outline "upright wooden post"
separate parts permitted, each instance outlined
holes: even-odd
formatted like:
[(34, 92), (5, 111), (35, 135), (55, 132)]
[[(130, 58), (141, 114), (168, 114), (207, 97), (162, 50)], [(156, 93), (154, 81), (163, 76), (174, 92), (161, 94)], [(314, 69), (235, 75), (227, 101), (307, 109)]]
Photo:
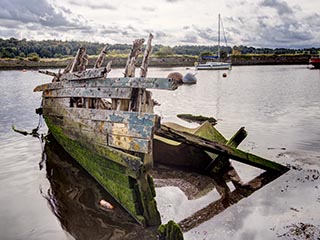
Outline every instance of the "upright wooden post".
[(94, 68), (100, 68), (104, 61), (106, 53), (107, 53), (107, 46), (105, 46), (101, 51), (95, 63)]

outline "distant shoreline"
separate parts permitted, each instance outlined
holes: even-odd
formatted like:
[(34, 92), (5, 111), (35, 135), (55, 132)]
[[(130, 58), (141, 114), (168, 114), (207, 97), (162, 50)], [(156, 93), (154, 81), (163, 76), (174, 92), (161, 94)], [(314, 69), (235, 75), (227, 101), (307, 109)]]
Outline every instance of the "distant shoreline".
[[(226, 61), (231, 61), (233, 66), (250, 65), (273, 65), (296, 64), (308, 64), (310, 56), (308, 55), (235, 55)], [(52, 68), (57, 68), (64, 69), (68, 63), (72, 59), (40, 59), (40, 61), (32, 61), (24, 59), (0, 59), (0, 70), (16, 70), (29, 69)], [(149, 65), (151, 67), (191, 67), (195, 65), (193, 64), (199, 60), (197, 56), (171, 56), (169, 57), (151, 57)], [(124, 67), (126, 63), (127, 58), (106, 58), (106, 62), (112, 60), (112, 67)], [(90, 58), (89, 61), (89, 67), (93, 66), (96, 58)], [(141, 63), (141, 59), (139, 58), (137, 62), (138, 67)]]

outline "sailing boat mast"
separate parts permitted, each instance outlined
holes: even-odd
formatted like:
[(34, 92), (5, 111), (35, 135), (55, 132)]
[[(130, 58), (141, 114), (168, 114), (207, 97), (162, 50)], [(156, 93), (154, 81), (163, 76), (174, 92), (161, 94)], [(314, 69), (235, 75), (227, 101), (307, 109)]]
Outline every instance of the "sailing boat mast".
[(220, 59), (220, 12), (218, 15), (218, 54), (217, 52), (218, 58), (218, 62)]

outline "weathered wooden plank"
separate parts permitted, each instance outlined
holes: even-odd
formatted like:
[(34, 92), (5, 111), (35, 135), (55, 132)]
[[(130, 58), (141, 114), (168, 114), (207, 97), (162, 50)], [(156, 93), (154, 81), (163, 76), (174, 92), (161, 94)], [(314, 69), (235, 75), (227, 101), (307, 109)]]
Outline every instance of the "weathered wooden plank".
[[(107, 137), (104, 135), (89, 131), (84, 128), (80, 131), (81, 127), (73, 124), (74, 128), (71, 128), (69, 123), (66, 125), (66, 119), (61, 119), (54, 116), (49, 116), (47, 115), (45, 119), (47, 124), (50, 129), (55, 129), (59, 128), (60, 134), (69, 139), (83, 144), (90, 148), (92, 152), (93, 152), (98, 156), (104, 157), (117, 164), (124, 167), (126, 173), (133, 178), (137, 178), (140, 174), (141, 169), (143, 165), (142, 159), (138, 157), (126, 153), (120, 150), (115, 149), (107, 145)], [(108, 168), (113, 168), (111, 162)], [(119, 171), (118, 166), (115, 170)], [(53, 126), (54, 123), (57, 126)]]
[(89, 119), (97, 121), (104, 121), (118, 123), (127, 123), (139, 125), (149, 126), (153, 126), (155, 125), (157, 120), (157, 116), (154, 114), (133, 112), (121, 111), (110, 110), (96, 109), (74, 108), (66, 108), (66, 109), (69, 113), (77, 118), (85, 119)]
[(148, 139), (152, 139), (153, 135), (153, 126), (132, 124), (128, 123), (116, 123), (104, 122), (96, 121), (99, 125), (103, 123), (104, 123), (104, 127), (106, 130), (107, 134), (121, 135), (124, 136), (131, 137)]
[(77, 87), (84, 88), (82, 87), (89, 88), (146, 88), (157, 89), (174, 90), (178, 87), (172, 79), (164, 78), (151, 78), (129, 77), (123, 77), (121, 78), (104, 78), (84, 79), (77, 79), (78, 81), (74, 80), (70, 81), (64, 81), (48, 83), (41, 85), (37, 86), (34, 90), (34, 92), (38, 91), (42, 91), (52, 89), (69, 88), (79, 88)]
[(196, 136), (192, 134), (184, 132), (179, 132), (171, 128), (163, 126), (157, 130), (156, 134), (167, 138), (188, 144), (202, 149), (206, 151), (211, 152), (222, 155), (224, 155), (232, 159), (261, 169), (274, 171), (281, 172), (285, 172), (289, 169), (282, 165), (263, 158), (228, 146)]
[(52, 83), (47, 83), (40, 85), (36, 86), (33, 91), (34, 92), (40, 92), (46, 90), (52, 89), (56, 89), (63, 88), (63, 83), (61, 82), (54, 82)]
[[(224, 155), (218, 155), (211, 153), (210, 153), (213, 160), (210, 162), (206, 168), (206, 171), (210, 172), (213, 171), (213, 173), (217, 173), (227, 165), (225, 164), (229, 164), (228, 157)], [(247, 134), (246, 129), (245, 131), (244, 127), (242, 127), (227, 141), (226, 145), (230, 147), (237, 148), (240, 143), (246, 138)]]
[(129, 88), (98, 88), (88, 87), (86, 88), (82, 87), (78, 87), (76, 88), (63, 88), (50, 90), (46, 90), (43, 92), (43, 96), (46, 97), (76, 97), (97, 98), (111, 98), (126, 99), (130, 99), (131, 97), (131, 89)]
[(94, 65), (94, 68), (100, 68), (102, 65), (104, 61), (105, 57), (107, 53), (107, 46), (105, 46), (101, 51)]
[(144, 42), (144, 39), (138, 39), (134, 40), (132, 48), (127, 60), (127, 62), (125, 68), (124, 76), (127, 77), (133, 77), (135, 74), (135, 63), (138, 56), (141, 51), (142, 46)]
[(144, 53), (144, 55), (140, 69), (140, 77), (146, 77), (147, 75), (148, 68), (149, 62), (149, 58), (152, 52), (152, 47), (151, 42), (153, 38), (153, 36), (150, 32), (148, 39)]
[(68, 105), (69, 107), (70, 102), (70, 98), (42, 98), (43, 102), (42, 103), (43, 107), (52, 107), (56, 106), (61, 108), (61, 106), (67, 107)]
[(120, 148), (126, 150), (128, 150), (136, 152), (147, 153), (151, 152), (151, 140), (144, 139), (140, 138), (136, 138), (125, 136), (112, 134), (108, 134), (108, 145), (112, 147)]
[[(103, 121), (98, 121), (87, 119), (79, 119), (67, 114), (63, 116), (64, 124), (67, 128), (72, 126), (79, 129), (79, 131), (84, 130), (90, 132), (94, 135), (99, 135), (99, 134), (103, 135), (105, 139), (108, 134), (123, 136), (134, 138), (140, 138), (150, 140), (153, 138), (153, 131), (154, 127), (151, 125), (140, 125), (128, 123), (118, 123)], [(53, 115), (52, 111), (49, 115)], [(56, 116), (61, 116), (60, 114)], [(47, 112), (47, 108), (45, 111)], [(104, 141), (100, 143), (104, 143)]]
[(99, 78), (103, 78), (107, 72), (106, 68), (104, 67), (100, 68), (89, 69), (85, 71), (79, 72), (72, 72), (63, 74), (59, 77), (60, 81), (78, 80), (82, 80)]
[(120, 78), (107, 78), (105, 79), (105, 83), (101, 81), (97, 81), (97, 85), (100, 86), (106, 86), (108, 85), (114, 87), (122, 87), (127, 88), (125, 87), (134, 88), (146, 88), (157, 89), (174, 90), (178, 87), (177, 86), (172, 79), (164, 78), (153, 78), (133, 77), (124, 77)]
[(112, 134), (125, 135), (133, 137), (145, 138), (149, 138), (153, 136), (154, 127), (156, 126), (158, 118), (155, 114), (140, 113), (132, 112), (121, 112), (110, 110), (93, 109), (77, 108), (64, 108), (54, 103), (57, 101), (52, 101), (43, 107), (43, 114), (50, 116), (58, 116), (73, 119), (74, 122), (80, 122), (89, 126), (91, 130), (99, 131), (103, 133), (108, 133)]

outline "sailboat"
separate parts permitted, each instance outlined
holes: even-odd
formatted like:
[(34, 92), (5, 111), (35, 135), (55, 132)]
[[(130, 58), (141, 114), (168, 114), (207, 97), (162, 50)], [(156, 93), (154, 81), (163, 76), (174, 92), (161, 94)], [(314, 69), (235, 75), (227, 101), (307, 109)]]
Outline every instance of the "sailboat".
[[(199, 63), (195, 66), (196, 70), (222, 70), (231, 69), (231, 63), (225, 62), (221, 62), (220, 59), (220, 26), (222, 26), (223, 34), (224, 32), (222, 21), (219, 13), (218, 18), (218, 51), (217, 56), (204, 56), (203, 58), (208, 60), (210, 60), (205, 63)], [(212, 61), (211, 59), (217, 59), (216, 61)], [(226, 38), (224, 33), (225, 42), (226, 42)]]

